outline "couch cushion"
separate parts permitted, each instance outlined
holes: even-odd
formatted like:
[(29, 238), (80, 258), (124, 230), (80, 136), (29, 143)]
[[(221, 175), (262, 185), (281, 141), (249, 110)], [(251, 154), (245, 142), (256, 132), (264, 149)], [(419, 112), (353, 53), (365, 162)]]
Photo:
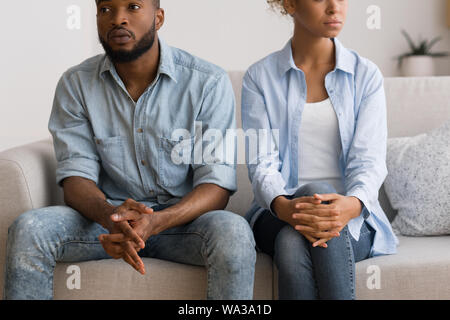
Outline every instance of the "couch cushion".
[[(112, 300), (117, 299), (154, 300), (200, 300), (206, 298), (206, 269), (202, 267), (182, 264), (150, 258), (142, 258), (147, 272), (143, 277), (122, 260), (107, 259), (103, 260), (71, 263), (58, 263), (55, 268), (54, 279), (54, 291), (55, 299), (87, 299), (101, 299)], [(254, 299), (272, 299), (272, 263), (270, 257), (260, 253), (257, 257), (254, 291)], [(80, 289), (74, 289), (70, 290), (66, 284), (72, 274), (67, 274), (66, 270), (71, 265), (77, 265), (80, 269)]]
[[(450, 299), (450, 236), (434, 237), (413, 237), (399, 236), (398, 254), (392, 255), (380, 256), (361, 261), (356, 264), (356, 299)], [(378, 268), (380, 274), (380, 288), (378, 289), (373, 285), (371, 290), (366, 283), (374, 284), (373, 279)]]
[[(399, 236), (398, 254), (379, 256), (356, 263), (356, 300), (436, 300), (440, 299), (445, 300), (450, 299), (450, 249), (450, 237), (409, 237)], [(274, 264), (274, 297), (277, 298), (278, 283), (277, 278), (278, 270)]]

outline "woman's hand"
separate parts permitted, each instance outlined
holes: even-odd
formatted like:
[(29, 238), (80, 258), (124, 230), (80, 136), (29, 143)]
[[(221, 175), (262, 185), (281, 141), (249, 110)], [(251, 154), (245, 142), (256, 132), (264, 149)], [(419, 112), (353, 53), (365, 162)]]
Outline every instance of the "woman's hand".
[[(321, 201), (329, 201), (329, 204), (317, 204), (313, 202), (303, 202), (296, 204), (296, 208), (299, 213), (293, 214), (293, 218), (297, 221), (297, 225), (295, 225), (295, 229), (302, 232), (308, 232), (312, 235), (319, 234), (324, 231), (328, 231), (333, 232), (339, 236), (339, 232), (347, 225), (350, 220), (359, 216), (362, 210), (362, 203), (358, 198), (351, 196), (345, 196), (335, 193), (330, 194), (314, 194), (313, 198)], [(321, 239), (313, 243), (313, 246), (321, 245), (330, 240), (333, 237), (320, 237)]]
[[(319, 205), (321, 202), (321, 200), (310, 196), (297, 198), (290, 200), (283, 196), (278, 196), (272, 203), (272, 209), (277, 215), (279, 219), (288, 223), (294, 228), (300, 223), (294, 216), (296, 214), (301, 213), (297, 207), (300, 204)], [(299, 230), (297, 229), (306, 239), (312, 243), (316, 242), (323, 239), (327, 239), (327, 241), (338, 234), (335, 232), (330, 232), (326, 231), (314, 232)], [(333, 222), (333, 220), (325, 217), (326, 218), (320, 218), (321, 224), (329, 222)], [(327, 246), (326, 241), (320, 243), (320, 246), (326, 248)]]

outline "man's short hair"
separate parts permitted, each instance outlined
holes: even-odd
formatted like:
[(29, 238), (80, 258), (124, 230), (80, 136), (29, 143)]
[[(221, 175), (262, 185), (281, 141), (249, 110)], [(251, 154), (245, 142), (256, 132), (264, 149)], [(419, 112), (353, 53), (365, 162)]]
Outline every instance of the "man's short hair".
[[(154, 4), (155, 8), (160, 8), (160, 0), (152, 0), (153, 4)], [(96, 4), (98, 4), (99, 0), (95, 0)]]

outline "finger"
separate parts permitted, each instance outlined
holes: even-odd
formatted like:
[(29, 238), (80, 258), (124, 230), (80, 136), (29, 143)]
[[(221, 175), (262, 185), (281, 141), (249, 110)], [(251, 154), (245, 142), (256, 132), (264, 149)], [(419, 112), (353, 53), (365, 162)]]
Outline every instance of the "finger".
[(301, 224), (306, 224), (317, 223), (323, 221), (337, 221), (338, 217), (336, 216), (326, 216), (318, 215), (311, 213), (294, 213), (291, 218), (298, 220), (300, 225)]
[(323, 238), (317, 241), (312, 244), (313, 247), (321, 246), (325, 248), (328, 247), (326, 243), (328, 241), (332, 239), (330, 238)]
[(103, 242), (108, 242), (119, 243), (131, 240), (129, 238), (125, 237), (125, 235), (121, 233), (116, 233), (118, 234), (106, 234), (99, 236), (100, 241)]
[(331, 238), (340, 236), (340, 233), (336, 231), (330, 230), (332, 231), (318, 231), (315, 229), (308, 226), (302, 225), (297, 225), (296, 224), (295, 229), (302, 232), (307, 232), (312, 235), (314, 235), (314, 237), (319, 239), (322, 238)]
[(117, 259), (121, 258), (123, 253), (123, 251), (120, 245), (113, 245), (112, 243), (106, 242), (102, 242), (102, 246), (107, 254), (111, 256), (112, 258)]
[(137, 271), (138, 271), (142, 274), (145, 274), (145, 269), (142, 260), (134, 249), (131, 242), (125, 242), (123, 245), (124, 252), (128, 254), (138, 268)]
[(126, 208), (121, 208), (114, 212), (111, 216), (111, 220), (115, 222), (128, 221), (133, 220), (137, 220), (141, 217), (141, 213), (135, 210), (125, 209)]
[(145, 204), (141, 203), (138, 202), (132, 199), (128, 199), (125, 203), (128, 208), (136, 211), (142, 214), (149, 214), (153, 213), (153, 209), (146, 206)]
[(126, 237), (135, 243), (136, 243), (136, 245), (142, 248), (146, 247), (144, 242), (141, 238), (131, 227), (128, 223), (129, 222), (121, 222), (117, 224), (124, 235)]
[[(309, 234), (305, 232), (300, 233), (309, 241), (313, 244), (314, 243), (318, 241), (319, 239), (314, 238), (314, 237)], [(322, 244), (318, 245), (324, 248), (327, 248), (328, 247), (326, 243), (324, 243)]]
[(330, 218), (333, 218), (338, 217), (340, 214), (338, 210), (336, 209), (331, 209), (329, 208), (325, 209), (320, 209), (312, 208), (308, 209), (295, 209), (300, 211), (292, 213), (294, 214), (307, 214), (307, 215), (320, 217), (329, 218), (328, 220), (334, 220)]
[(295, 204), (302, 203), (307, 203), (318, 204), (322, 201), (321, 200), (316, 198), (313, 196), (303, 196), (305, 197), (301, 197), (293, 199), (293, 201)]
[(123, 260), (133, 267), (136, 271), (140, 272), (139, 268), (133, 260), (129, 255), (128, 253), (124, 252), (123, 252), (122, 256)]
[(299, 202), (294, 205), (294, 208), (299, 210), (318, 209), (324, 209), (333, 210), (337, 212), (336, 206), (329, 204), (318, 204), (306, 202)]
[(302, 226), (309, 228), (308, 231), (323, 231), (327, 230), (340, 231), (343, 227), (342, 223), (338, 220), (332, 220), (326, 219), (328, 220), (319, 220), (310, 222), (306, 222), (305, 224), (300, 223), (297, 225)]
[(328, 194), (314, 194), (313, 197), (322, 201), (329, 201), (339, 199), (340, 195), (335, 193), (332, 193)]
[(317, 242), (315, 241), (319, 240), (313, 237), (307, 233), (301, 232), (301, 233), (306, 239), (312, 243)]

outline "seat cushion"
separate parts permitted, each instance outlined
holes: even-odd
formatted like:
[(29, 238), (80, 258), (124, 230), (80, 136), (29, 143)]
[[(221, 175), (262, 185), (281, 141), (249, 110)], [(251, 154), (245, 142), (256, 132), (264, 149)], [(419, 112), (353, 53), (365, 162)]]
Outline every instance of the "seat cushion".
[[(413, 237), (399, 236), (398, 254), (381, 256), (361, 261), (356, 264), (356, 295), (357, 299), (450, 299), (450, 236), (428, 237)], [(373, 280), (379, 270), (380, 280), (380, 286), (378, 290), (375, 284)]]
[[(361, 261), (356, 264), (356, 300), (362, 300), (450, 300), (450, 249), (450, 237), (411, 237), (399, 236), (398, 254), (380, 256)], [(274, 297), (277, 298), (278, 285), (277, 280), (278, 270), (274, 264)]]
[[(206, 299), (206, 269), (203, 267), (187, 265), (150, 258), (142, 258), (147, 272), (143, 277), (122, 260), (107, 259), (95, 261), (67, 263), (58, 263), (55, 269), (54, 278), (54, 299), (79, 299), (88, 300), (92, 299), (121, 300), (131, 299), (140, 300), (197, 300)], [(254, 299), (272, 300), (272, 263), (270, 257), (264, 254), (258, 254), (255, 273)], [(80, 267), (80, 289), (68, 289), (67, 282), (71, 283), (72, 273), (65, 273), (72, 264)]]

